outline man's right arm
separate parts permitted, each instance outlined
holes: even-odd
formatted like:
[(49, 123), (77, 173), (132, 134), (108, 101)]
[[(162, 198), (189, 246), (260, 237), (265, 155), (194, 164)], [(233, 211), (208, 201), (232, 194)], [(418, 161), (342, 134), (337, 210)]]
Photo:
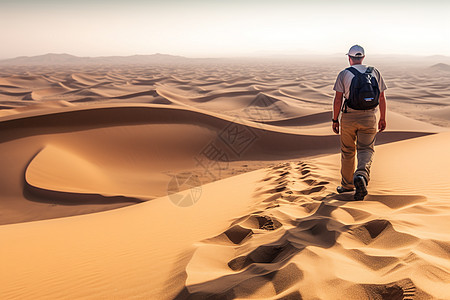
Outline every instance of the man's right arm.
[(380, 92), (379, 101), (380, 119), (378, 125), (379, 132), (382, 132), (386, 127), (386, 100), (384, 91)]

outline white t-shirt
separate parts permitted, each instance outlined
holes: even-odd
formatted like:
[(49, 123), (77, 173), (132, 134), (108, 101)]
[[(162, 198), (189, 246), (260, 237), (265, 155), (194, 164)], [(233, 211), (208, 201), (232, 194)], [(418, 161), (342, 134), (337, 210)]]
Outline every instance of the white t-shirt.
[[(333, 90), (344, 93), (345, 100), (349, 98), (350, 88), (351, 82), (354, 76), (350, 71), (345, 69), (340, 72), (336, 80)], [(375, 67), (372, 73), (377, 80), (379, 86), (380, 92), (381, 92), (387, 89), (387, 87), (379, 71)], [(366, 72), (368, 66), (359, 64), (360, 65), (353, 65), (353, 67), (362, 73)]]

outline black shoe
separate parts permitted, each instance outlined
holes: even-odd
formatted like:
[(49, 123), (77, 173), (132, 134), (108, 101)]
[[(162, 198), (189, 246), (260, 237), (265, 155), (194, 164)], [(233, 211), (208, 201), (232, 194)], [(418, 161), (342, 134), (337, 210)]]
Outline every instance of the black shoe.
[(348, 189), (341, 186), (338, 186), (336, 189), (339, 194), (347, 192), (351, 192), (355, 189)]
[(356, 189), (354, 197), (354, 200), (363, 200), (364, 198), (368, 193), (366, 187), (366, 182), (365, 178), (361, 175), (357, 175), (354, 179), (354, 184)]

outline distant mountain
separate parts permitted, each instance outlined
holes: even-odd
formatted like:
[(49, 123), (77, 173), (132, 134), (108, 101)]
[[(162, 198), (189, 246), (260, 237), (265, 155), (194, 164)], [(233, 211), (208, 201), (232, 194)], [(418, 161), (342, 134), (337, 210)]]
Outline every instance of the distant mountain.
[(91, 64), (166, 64), (186, 62), (196, 59), (185, 58), (186, 57), (163, 54), (158, 53), (150, 55), (115, 56), (93, 57), (80, 57), (68, 54), (58, 54), (51, 53), (37, 56), (22, 56), (12, 59), (0, 60), (0, 65), (68, 65)]
[[(136, 65), (170, 64), (189, 63), (208, 63), (212, 62), (216, 63), (227, 62), (239, 63), (248, 62), (263, 62), (267, 61), (276, 62), (308, 62), (313, 60), (318, 64), (341, 63), (346, 60), (343, 54), (335, 55), (308, 55), (302, 54), (296, 55), (290, 54), (270, 55), (263, 53), (268, 56), (258, 55), (253, 55), (229, 58), (224, 57), (210, 58), (190, 58), (179, 56), (158, 53), (149, 55), (113, 56), (89, 57), (80, 57), (64, 53), (62, 54), (49, 53), (44, 55), (32, 56), (22, 56), (10, 59), (0, 60), (0, 66), (29, 66), (52, 65), (125, 65), (129, 64)], [(393, 64), (398, 63), (413, 63), (416, 65), (420, 64), (424, 68), (434, 63), (429, 69), (434, 70), (449, 71), (450, 65), (450, 57), (446, 56), (424, 56), (374, 55), (369, 58), (377, 63)]]
[(433, 65), (430, 67), (429, 68), (433, 70), (440, 71), (450, 72), (450, 65), (443, 63), (438, 63), (434, 65)]

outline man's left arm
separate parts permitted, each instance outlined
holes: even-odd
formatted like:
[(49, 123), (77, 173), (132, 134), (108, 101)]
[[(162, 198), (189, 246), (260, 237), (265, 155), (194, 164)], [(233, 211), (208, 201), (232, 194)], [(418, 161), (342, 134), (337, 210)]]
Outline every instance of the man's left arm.
[(343, 93), (341, 92), (336, 91), (333, 103), (333, 120), (336, 120), (336, 122), (333, 122), (332, 126), (333, 130), (336, 134), (339, 134), (339, 123), (338, 119), (340, 112), (342, 104), (343, 97)]

